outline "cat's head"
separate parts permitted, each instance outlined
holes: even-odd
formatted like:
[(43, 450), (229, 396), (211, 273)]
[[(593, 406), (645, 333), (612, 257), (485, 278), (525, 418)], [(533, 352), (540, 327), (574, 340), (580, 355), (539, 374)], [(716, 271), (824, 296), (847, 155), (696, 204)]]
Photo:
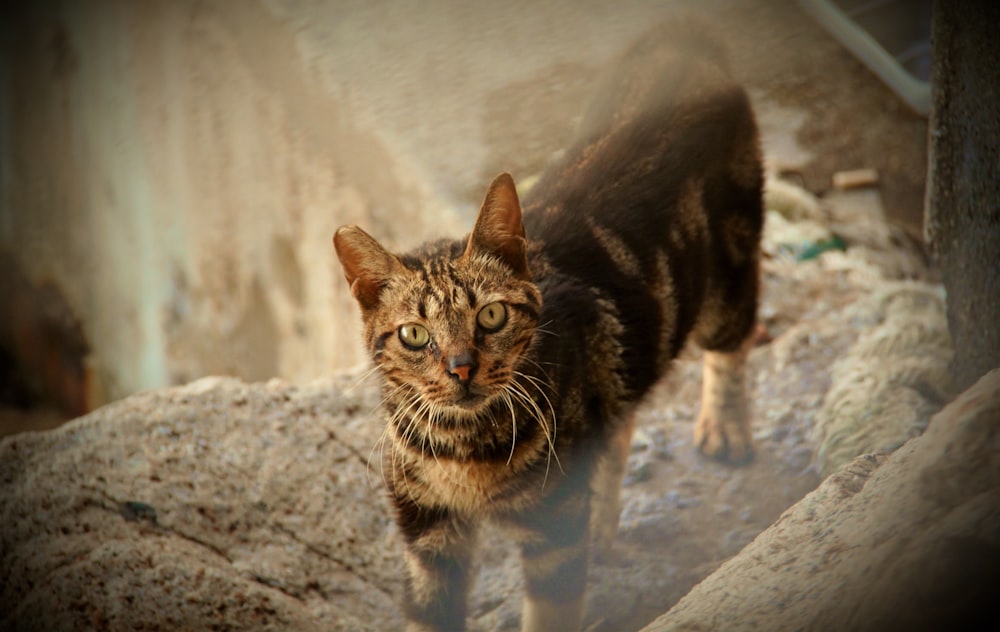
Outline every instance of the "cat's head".
[(376, 240), (356, 226), (341, 227), (332, 239), (351, 291), (361, 308), (366, 346), (397, 397), (415, 407), (426, 404), (428, 413), (453, 417), (472, 415), (507, 390), (534, 335), (541, 306), (541, 295), (531, 279), (526, 253), (526, 243), (519, 202), (511, 175), (501, 173), (490, 186), (473, 230), (466, 241), (434, 243), (413, 254), (398, 256), (384, 249)]

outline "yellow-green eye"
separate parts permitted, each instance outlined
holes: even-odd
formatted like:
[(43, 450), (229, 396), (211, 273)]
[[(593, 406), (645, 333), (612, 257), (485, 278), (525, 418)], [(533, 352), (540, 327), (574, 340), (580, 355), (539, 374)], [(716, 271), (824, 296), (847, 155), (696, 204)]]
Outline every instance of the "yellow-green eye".
[(507, 319), (507, 313), (504, 304), (500, 302), (493, 302), (483, 307), (479, 312), (477, 316), (478, 325), (488, 332), (494, 332), (503, 327)]
[(416, 324), (407, 324), (400, 327), (398, 331), (400, 340), (409, 348), (415, 350), (423, 348), (429, 343), (430, 339), (428, 330), (423, 326)]

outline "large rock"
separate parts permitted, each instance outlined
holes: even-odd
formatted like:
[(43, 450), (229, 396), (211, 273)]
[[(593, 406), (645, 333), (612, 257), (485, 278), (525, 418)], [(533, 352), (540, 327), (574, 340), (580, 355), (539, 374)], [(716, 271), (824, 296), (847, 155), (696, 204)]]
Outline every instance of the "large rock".
[(908, 440), (923, 432), (931, 416), (953, 397), (954, 392), (947, 368), (952, 352), (945, 315), (944, 298), (939, 286), (910, 281), (884, 283), (870, 296), (849, 307), (841, 316), (860, 324), (858, 340), (834, 364), (831, 370), (832, 386), (825, 396), (814, 426), (820, 472), (825, 478), (860, 454), (891, 452)]
[[(0, 451), (0, 630), (258, 629), (333, 630), (396, 629), (401, 623), (396, 605), (401, 585), (401, 548), (369, 456), (377, 453), (381, 423), (368, 417), (379, 398), (372, 384), (353, 375), (300, 387), (278, 382), (248, 385), (231, 378), (207, 378), (184, 387), (136, 395), (48, 433), (27, 433), (3, 440)], [(963, 615), (998, 584), (1000, 525), (1000, 370), (937, 414), (924, 436), (911, 441), (890, 457), (860, 457), (791, 509), (743, 551), (697, 587), (650, 630), (772, 629), (914, 629)], [(796, 367), (812, 363), (800, 357), (801, 364), (763, 375), (791, 406), (772, 423), (770, 414), (758, 421), (758, 462), (740, 470), (697, 461), (690, 443), (691, 397), (698, 392), (696, 361), (684, 359), (641, 418), (625, 492), (621, 531), (612, 559), (592, 569), (588, 624), (599, 630), (637, 629), (667, 607), (767, 525), (815, 480), (788, 446), (790, 437), (807, 433), (788, 417), (792, 410), (817, 410), (822, 377)], [(487, 529), (480, 554), (482, 565), (470, 606), (473, 630), (517, 628), (521, 579), (516, 557), (498, 533)], [(754, 353), (758, 368), (775, 355), (764, 349)], [(787, 389), (802, 383), (811, 385), (792, 397)], [(780, 400), (765, 391), (768, 406)]]
[(992, 371), (933, 418), (926, 432), (889, 456), (860, 456), (787, 511), (770, 528), (690, 592), (674, 608), (644, 629), (648, 632), (675, 630), (890, 630), (993, 629), (1000, 621), (995, 606), (996, 588), (1000, 583), (1000, 431), (1000, 370)]
[(137, 629), (372, 630), (399, 627), (392, 594), (398, 582), (395, 547), (388, 544), (389, 519), (380, 502), (378, 474), (368, 472), (366, 462), (374, 437), (362, 421), (377, 402), (370, 387), (348, 392), (342, 383), (296, 388), (278, 382), (249, 386), (233, 379), (207, 378), (185, 387), (137, 395), (104, 408), (54, 433), (27, 433), (6, 440), (0, 449), (0, 624), (3, 630)]

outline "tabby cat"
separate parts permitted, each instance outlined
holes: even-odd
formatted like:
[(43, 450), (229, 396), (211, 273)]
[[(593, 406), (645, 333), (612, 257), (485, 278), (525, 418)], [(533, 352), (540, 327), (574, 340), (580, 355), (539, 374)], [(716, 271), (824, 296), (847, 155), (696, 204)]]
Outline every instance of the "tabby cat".
[(432, 242), (408, 254), (392, 254), (357, 226), (341, 227), (334, 236), (335, 249), (362, 314), (364, 342), (383, 378), (389, 447), (384, 459), (384, 476), (406, 548), (405, 614), (409, 630), (463, 630), (477, 525), (486, 518), (506, 526), (521, 547), (525, 584), (522, 630), (543, 631), (580, 628), (590, 547), (609, 547), (617, 529), (619, 489), (630, 444), (632, 410), (667, 369), (690, 335), (705, 350), (702, 407), (695, 428), (695, 442), (704, 454), (738, 463), (751, 458), (752, 449), (743, 373), (755, 323), (763, 181), (757, 130), (746, 93), (729, 78), (723, 51), (697, 24), (680, 20), (654, 30), (630, 49), (584, 118), (581, 139), (531, 190), (522, 205), (510, 174), (500, 174), (489, 187), (472, 232), (467, 238)]

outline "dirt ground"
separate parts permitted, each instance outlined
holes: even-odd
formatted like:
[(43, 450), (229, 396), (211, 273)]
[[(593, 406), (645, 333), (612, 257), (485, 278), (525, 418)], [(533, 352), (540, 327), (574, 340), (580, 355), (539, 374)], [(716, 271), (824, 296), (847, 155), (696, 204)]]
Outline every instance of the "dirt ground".
[[(795, 138), (810, 156), (798, 169), (804, 187), (821, 197), (831, 189), (831, 176), (838, 171), (868, 167), (875, 168), (880, 173), (880, 188), (887, 218), (915, 237), (921, 236), (927, 161), (927, 119), (911, 111), (902, 100), (792, 2), (732, 3), (729, 9), (717, 11), (719, 26), (728, 34), (733, 50), (734, 70), (768, 108), (768, 102), (796, 110), (803, 115)], [(780, 161), (781, 148), (772, 148), (772, 154)]]

